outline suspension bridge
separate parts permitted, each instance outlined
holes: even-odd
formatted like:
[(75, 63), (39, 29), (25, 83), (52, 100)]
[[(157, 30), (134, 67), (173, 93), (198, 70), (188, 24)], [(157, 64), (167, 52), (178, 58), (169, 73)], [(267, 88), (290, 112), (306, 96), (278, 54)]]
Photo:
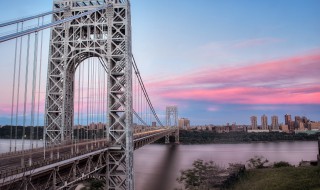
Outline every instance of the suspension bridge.
[(52, 190), (65, 189), (73, 189), (84, 180), (91, 178), (98, 179), (104, 182), (104, 189), (115, 190), (134, 190), (133, 151), (143, 146), (165, 137), (165, 142), (169, 144), (169, 135), (175, 136), (175, 142), (179, 143), (179, 131), (177, 127), (178, 109), (174, 106), (166, 106), (166, 122), (162, 123), (158, 116), (147, 91), (132, 53), (131, 40), (131, 23), (130, 4), (129, 0), (54, 0), (52, 11), (14, 20), (7, 22), (0, 23), (0, 41), (2, 70), (0, 74), (2, 79), (1, 85), (3, 89), (12, 89), (3, 91), (2, 101), (5, 101), (10, 125), (10, 144), (6, 153), (0, 154), (0, 189), (8, 190), (25, 189), (48, 189)]

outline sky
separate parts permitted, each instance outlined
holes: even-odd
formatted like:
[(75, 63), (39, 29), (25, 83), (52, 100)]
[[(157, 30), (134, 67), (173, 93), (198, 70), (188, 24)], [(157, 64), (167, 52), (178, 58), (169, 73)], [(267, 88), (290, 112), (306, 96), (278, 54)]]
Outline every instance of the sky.
[[(222, 125), (227, 123), (250, 124), (250, 115), (260, 117), (265, 113), (269, 118), (269, 124), (272, 115), (279, 115), (279, 122), (284, 122), (284, 114), (305, 116), (314, 121), (320, 121), (320, 5), (320, 0), (270, 0), (266, 1), (236, 0), (160, 0), (131, 0), (132, 31), (132, 43), (133, 53), (153, 104), (161, 118), (164, 118), (165, 107), (169, 105), (177, 105), (179, 110), (179, 117), (185, 117), (191, 119), (191, 125), (210, 124)], [(0, 21), (5, 21), (51, 10), (52, 0), (36, 0), (26, 3), (21, 0), (2, 2)], [(4, 98), (0, 98), (0, 105), (4, 103)]]

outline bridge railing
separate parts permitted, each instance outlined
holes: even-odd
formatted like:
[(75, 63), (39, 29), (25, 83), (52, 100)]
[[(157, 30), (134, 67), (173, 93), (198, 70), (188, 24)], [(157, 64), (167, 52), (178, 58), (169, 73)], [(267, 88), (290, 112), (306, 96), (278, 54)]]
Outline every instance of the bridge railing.
[[(13, 168), (9, 168), (5, 170), (1, 170), (0, 173), (0, 179), (2, 179), (11, 176), (21, 173), (23, 173), (27, 171), (31, 171), (37, 168), (38, 168), (52, 164), (66, 160), (83, 155), (108, 147), (109, 145), (107, 142), (105, 145), (101, 146), (94, 147), (93, 149), (85, 150), (79, 151), (81, 152), (70, 154), (72, 153), (64, 154), (60, 155), (59, 158), (47, 159), (42, 160), (33, 162), (31, 166), (28, 166), (24, 167), (18, 166)], [(29, 162), (25, 162), (26, 166), (28, 163)]]

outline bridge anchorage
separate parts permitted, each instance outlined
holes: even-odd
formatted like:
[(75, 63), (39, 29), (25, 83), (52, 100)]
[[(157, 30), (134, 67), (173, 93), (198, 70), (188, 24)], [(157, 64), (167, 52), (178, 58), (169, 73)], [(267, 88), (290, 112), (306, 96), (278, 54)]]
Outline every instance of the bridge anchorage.
[[(14, 76), (12, 97), (18, 99), (17, 103), (12, 102), (12, 108), (19, 107), (19, 95), (20, 77), (21, 55), (27, 54), (26, 65), (26, 79), (28, 78), (29, 60), (33, 59), (33, 75), (31, 99), (31, 129), (29, 135), (25, 134), (26, 121), (24, 117), (22, 140), (28, 136), (31, 140), (34, 136), (34, 118), (36, 113), (35, 102), (37, 97), (35, 87), (39, 80), (39, 92), (40, 94), (41, 71), (37, 79), (37, 66), (41, 66), (41, 59), (43, 39), (39, 40), (39, 34), (43, 35), (43, 30), (50, 29), (49, 51), (45, 103), (44, 136), (44, 147), (31, 147), (27, 149), (22, 144), (22, 150), (18, 151), (16, 145), (13, 149), (10, 142), (10, 152), (0, 155), (0, 189), (48, 189), (52, 190), (65, 189), (74, 189), (81, 181), (91, 178), (95, 178), (104, 182), (104, 189), (115, 190), (134, 190), (133, 151), (145, 145), (153, 142), (163, 137), (169, 142), (169, 135), (175, 134), (176, 143), (179, 143), (179, 131), (177, 126), (178, 112), (177, 107), (171, 106), (166, 108), (166, 127), (162, 124), (153, 107), (132, 54), (131, 39), (131, 25), (130, 4), (129, 0), (53, 0), (53, 11), (18, 20), (0, 24), (0, 29), (10, 26), (16, 26), (17, 30), (9, 34), (0, 35), (0, 45), (8, 41), (16, 41), (14, 71), (16, 71), (16, 62), (19, 67), (19, 77)], [(79, 118), (86, 106), (87, 116), (86, 125)], [(37, 26), (25, 26), (30, 19), (38, 22)], [(27, 104), (28, 85), (26, 80), (24, 105)], [(44, 16), (52, 16), (51, 23), (44, 23)], [(15, 126), (11, 126), (11, 135), (17, 132), (17, 121)], [(87, 82), (81, 73), (88, 72)], [(27, 52), (23, 52), (23, 45), (27, 45)], [(20, 119), (16, 116), (11, 118), (11, 121)], [(34, 38), (34, 46), (29, 44)], [(87, 89), (82, 89), (86, 81)], [(24, 106), (24, 116), (26, 115), (26, 106)], [(25, 36), (29, 41), (24, 44)], [(86, 98), (83, 91), (87, 92)]]

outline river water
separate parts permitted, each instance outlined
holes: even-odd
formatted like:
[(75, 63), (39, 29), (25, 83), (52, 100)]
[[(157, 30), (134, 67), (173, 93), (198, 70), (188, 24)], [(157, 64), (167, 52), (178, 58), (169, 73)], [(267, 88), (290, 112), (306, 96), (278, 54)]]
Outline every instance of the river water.
[(189, 168), (195, 159), (201, 159), (207, 161), (211, 160), (223, 167), (228, 167), (228, 163), (244, 163), (248, 160), (256, 155), (263, 156), (268, 159), (270, 164), (277, 161), (286, 161), (297, 166), (301, 160), (316, 160), (318, 148), (317, 142), (295, 141), (297, 142), (271, 142), (261, 143), (239, 144), (218, 144), (196, 145), (180, 145), (176, 146), (156, 145), (149, 145), (135, 151), (134, 155), (135, 185), (137, 190), (173, 190), (175, 186), (179, 186), (175, 180), (180, 174), (179, 170)]
[[(286, 161), (297, 166), (301, 160), (316, 160), (317, 156), (317, 142), (313, 141), (309, 142), (303, 141), (296, 141), (294, 142), (269, 142), (261, 143), (239, 144), (218, 144), (196, 145), (148, 145), (135, 151), (134, 158), (135, 186), (137, 190), (172, 190), (178, 186), (176, 179), (179, 175), (181, 169), (189, 168), (194, 160), (199, 159), (207, 161), (211, 160), (223, 167), (227, 167), (229, 163), (246, 163), (246, 161), (256, 155), (263, 156), (268, 159), (270, 163), (278, 161)], [(10, 142), (9, 140), (0, 139), (0, 153), (5, 152), (9, 150)], [(26, 141), (26, 147), (30, 146), (30, 142)], [(41, 142), (37, 142), (39, 147), (42, 143)], [(16, 144), (21, 146), (21, 141)]]

